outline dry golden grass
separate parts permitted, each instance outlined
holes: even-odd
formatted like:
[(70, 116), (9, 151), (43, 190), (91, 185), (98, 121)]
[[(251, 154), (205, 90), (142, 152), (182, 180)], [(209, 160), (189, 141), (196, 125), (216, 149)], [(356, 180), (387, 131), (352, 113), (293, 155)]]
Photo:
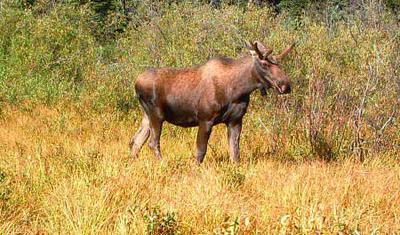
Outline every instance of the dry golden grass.
[[(385, 1), (358, 1), (360, 6), (339, 7), (340, 0), (321, 6), (317, 0), (298, 17), (284, 11), (277, 15), (268, 7), (243, 8), (234, 4), (226, 4), (219, 9), (213, 9), (207, 4), (166, 4), (162, 1), (131, 1), (137, 14), (116, 38), (101, 41), (92, 27), (100, 27), (104, 33), (120, 31), (114, 23), (126, 23), (124, 17), (105, 25), (93, 25), (97, 13), (86, 4), (78, 6), (69, 1), (40, 1), (0, 0), (0, 56), (0, 234), (254, 234), (299, 234), (400, 233), (400, 127), (399, 116), (400, 78), (399, 30), (398, 17), (383, 5)], [(134, 89), (135, 77), (149, 67), (186, 67), (200, 64), (217, 55), (236, 57), (245, 52), (242, 40), (260, 40), (278, 52), (295, 40), (298, 44), (282, 67), (292, 81), (293, 93), (287, 96), (278, 96), (271, 92), (263, 99), (255, 91), (244, 125), (241, 143), (242, 163), (238, 166), (229, 163), (225, 127), (217, 126), (213, 132), (204, 165), (197, 166), (192, 155), (197, 129), (184, 129), (166, 125), (161, 140), (164, 161), (157, 161), (147, 147), (143, 148), (140, 158), (135, 160), (129, 157), (128, 142), (140, 122), (139, 106)]]
[(132, 133), (139, 123), (136, 113), (129, 118), (108, 112), (97, 114), (84, 110), (36, 107), (26, 112), (8, 107), (3, 110), (0, 128), (0, 234), (28, 234), (38, 233), (51, 234), (141, 234), (145, 233), (162, 234), (208, 234), (297, 233), (375, 233), (400, 233), (400, 163), (392, 157), (377, 156), (362, 163), (346, 160), (331, 162), (314, 161), (291, 162), (267, 154), (266, 149), (251, 150), (256, 146), (267, 146), (272, 145), (262, 135), (262, 130), (253, 129), (247, 117), (242, 142), (242, 164), (236, 167), (228, 161), (224, 126), (217, 127), (213, 134), (205, 164), (196, 167), (191, 153), (194, 146), (195, 129), (181, 129), (167, 125), (162, 137), (163, 162), (157, 161), (146, 146), (138, 160), (129, 159), (127, 144)]

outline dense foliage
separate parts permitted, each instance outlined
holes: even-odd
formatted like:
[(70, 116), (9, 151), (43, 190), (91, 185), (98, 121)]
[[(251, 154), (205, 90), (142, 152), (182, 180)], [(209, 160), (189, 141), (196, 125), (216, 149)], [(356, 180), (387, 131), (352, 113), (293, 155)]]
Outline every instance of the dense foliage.
[[(201, 2), (181, 3), (177, 1), (161, 2), (148, 1), (129, 3), (117, 1), (70, 1), (65, 2), (29, 1), (6, 1), (1, 5), (0, 38), (0, 104), (26, 105), (63, 103), (101, 110), (109, 108), (126, 112), (138, 109), (133, 86), (136, 76), (146, 68), (164, 66), (183, 67), (202, 63), (213, 56), (222, 55), (236, 57), (243, 52), (243, 40), (259, 39), (279, 51), (292, 41), (297, 41), (298, 47), (286, 64), (285, 69), (294, 81), (294, 93), (287, 97), (278, 97), (272, 93), (265, 101), (256, 96), (253, 112), (262, 113), (266, 126), (281, 146), (285, 146), (283, 155), (301, 158), (314, 155), (326, 158), (335, 158), (342, 154), (355, 154), (361, 158), (369, 153), (399, 151), (398, 117), (399, 95), (399, 22), (397, 16), (381, 2), (372, 1), (362, 5), (346, 4), (342, 1), (322, 3), (281, 1), (277, 6), (283, 9), (278, 15), (272, 8), (230, 3), (217, 8)], [(269, 120), (273, 116), (275, 121)]]

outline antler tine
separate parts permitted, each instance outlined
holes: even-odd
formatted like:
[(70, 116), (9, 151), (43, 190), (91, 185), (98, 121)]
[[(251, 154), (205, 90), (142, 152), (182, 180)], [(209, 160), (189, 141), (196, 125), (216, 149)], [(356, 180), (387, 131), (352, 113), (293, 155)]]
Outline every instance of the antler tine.
[(244, 43), (247, 49), (252, 50), (254, 49), (253, 44), (252, 46), (252, 42), (251, 44), (248, 40), (244, 40)]
[(269, 49), (265, 54), (264, 52), (263, 58), (266, 59), (271, 53), (272, 55), (273, 50), (271, 49)]
[(263, 55), (259, 49), (258, 45), (262, 45), (260, 42), (256, 41), (254, 41), (253, 46), (253, 47), (255, 51), (259, 57), (259, 58), (263, 58)]
[(285, 49), (282, 53), (276, 56), (277, 61), (278, 60), (282, 60), (284, 57), (288, 56), (287, 55), (293, 48), (296, 44), (294, 41), (290, 46)]
[(257, 49), (259, 50), (261, 49), (262, 50), (262, 54), (260, 50), (260, 53), (260, 58), (264, 59), (268, 57), (273, 51), (272, 49), (266, 47), (265, 45), (258, 41), (253, 42), (257, 45)]

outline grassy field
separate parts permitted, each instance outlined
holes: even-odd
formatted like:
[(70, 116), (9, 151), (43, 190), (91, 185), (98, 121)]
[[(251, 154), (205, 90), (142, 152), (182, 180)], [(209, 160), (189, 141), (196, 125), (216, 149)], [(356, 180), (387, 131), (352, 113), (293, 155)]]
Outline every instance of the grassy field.
[[(0, 234), (302, 234), (400, 234), (400, 27), (395, 0), (340, 1), (296, 1), (297, 5), (287, 1), (279, 11), (267, 7), (247, 6), (246, 1), (224, 1), (220, 8), (211, 8), (207, 1), (132, 1), (121, 16), (122, 1), (116, 0), (102, 6), (102, 1), (29, 1), (5, 0), (0, 2)], [(166, 124), (161, 139), (161, 147), (165, 160), (157, 161), (146, 144), (137, 160), (129, 158), (128, 142), (139, 125), (141, 113), (133, 86), (137, 75), (149, 67), (186, 67), (200, 64), (217, 55), (236, 57), (248, 53), (244, 48), (244, 40), (260, 40), (278, 52), (295, 40), (298, 44), (283, 65), (284, 72), (291, 78), (293, 91), (290, 95), (279, 96), (271, 91), (265, 98), (255, 91), (244, 123), (241, 144), (241, 164), (236, 166), (229, 161), (225, 126), (217, 126), (213, 131), (204, 164), (197, 166), (193, 156), (197, 129), (185, 129)]]
[(138, 160), (129, 159), (127, 143), (133, 131), (139, 124), (137, 118), (121, 118), (110, 112), (95, 115), (72, 109), (38, 107), (28, 112), (9, 108), (5, 109), (0, 125), (0, 170), (0, 207), (2, 211), (0, 218), (0, 230), (2, 234), (19, 233), (125, 234), (130, 233), (142, 234), (146, 232), (158, 234), (191, 233), (243, 234), (256, 233), (358, 233), (400, 233), (400, 164), (398, 160), (386, 155), (377, 156), (362, 163), (349, 159), (331, 162), (316, 160), (296, 162), (284, 161), (276, 158), (261, 146), (272, 146), (264, 131), (250, 132), (252, 112), (247, 116), (242, 143), (243, 163), (239, 166), (229, 163), (224, 128), (219, 126), (211, 137), (210, 150), (203, 165), (197, 166), (191, 153), (194, 147), (195, 129), (181, 129), (168, 125), (162, 137), (162, 150), (165, 156), (164, 161), (158, 161), (146, 146)]

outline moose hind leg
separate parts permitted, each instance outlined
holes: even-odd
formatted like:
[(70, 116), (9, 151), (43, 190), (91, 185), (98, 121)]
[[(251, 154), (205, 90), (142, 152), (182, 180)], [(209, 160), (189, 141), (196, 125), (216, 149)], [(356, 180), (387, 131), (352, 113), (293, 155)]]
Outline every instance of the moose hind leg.
[(150, 139), (149, 146), (154, 152), (155, 156), (161, 160), (162, 158), (162, 156), (160, 148), (160, 138), (162, 127), (163, 121), (161, 120), (151, 120), (150, 125)]
[(137, 157), (142, 147), (147, 140), (149, 136), (150, 132), (149, 120), (146, 114), (144, 114), (142, 120), (141, 125), (139, 129), (133, 136), (129, 144), (131, 152), (131, 156), (133, 157)]

